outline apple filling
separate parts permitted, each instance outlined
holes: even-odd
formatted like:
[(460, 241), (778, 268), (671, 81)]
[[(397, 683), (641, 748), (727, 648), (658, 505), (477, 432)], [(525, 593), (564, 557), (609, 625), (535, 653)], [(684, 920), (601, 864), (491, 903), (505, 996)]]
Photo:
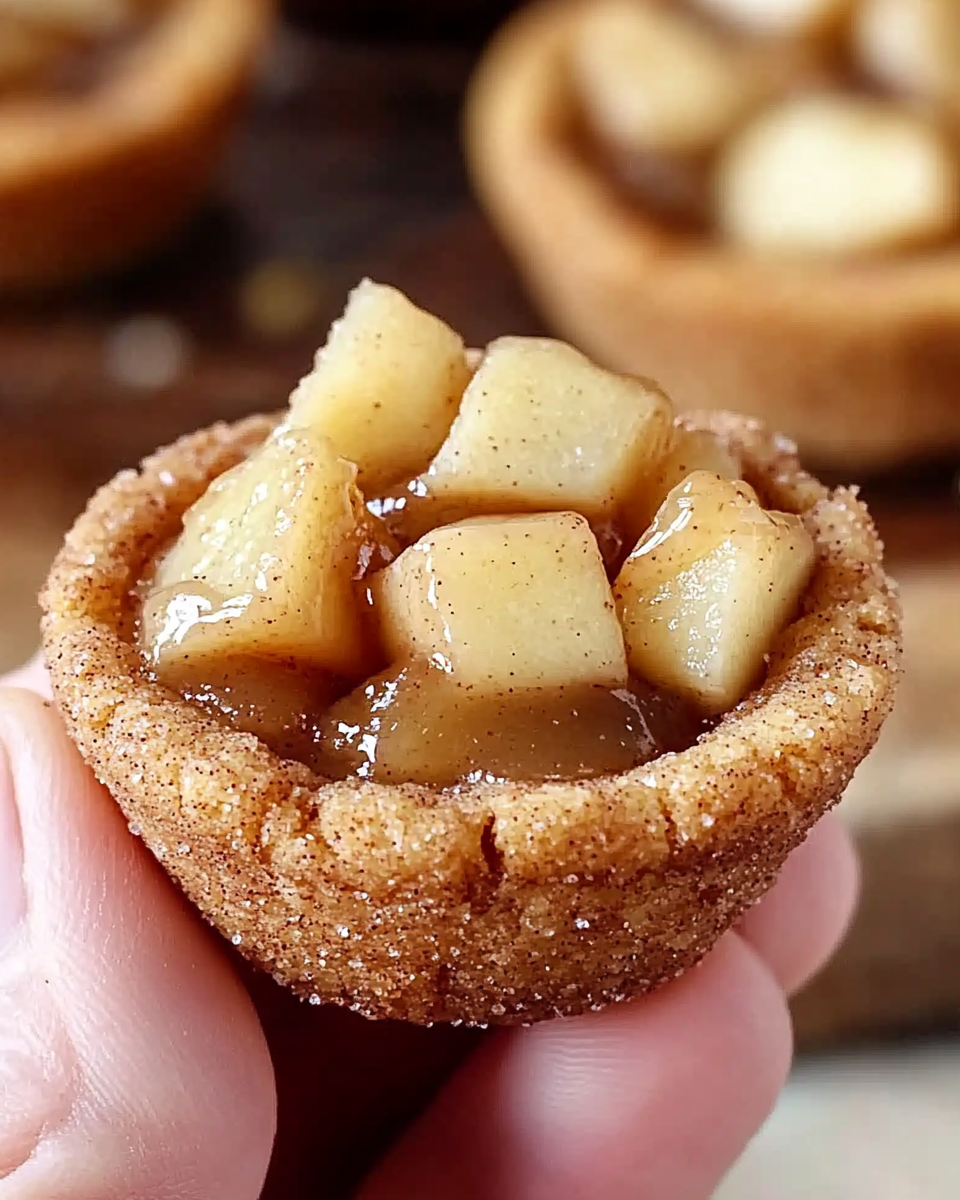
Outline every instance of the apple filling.
[(794, 616), (813, 569), (814, 545), (799, 516), (768, 511), (741, 474), (737, 450), (711, 434), (675, 424), (669, 400), (652, 384), (603, 371), (567, 345), (542, 339), (503, 338), (476, 357), (453, 331), (392, 289), (366, 281), (359, 285), (280, 424), (258, 451), (219, 478), (184, 516), (181, 536), (154, 562), (144, 585), (139, 630), (146, 666), (155, 678), (210, 713), (325, 776), (445, 787), (497, 780), (571, 780), (618, 774), (687, 745), (760, 682), (771, 641)]
[(600, 150), (603, 161), (656, 218), (695, 224), (755, 252), (829, 257), (888, 253), (940, 244), (960, 234), (960, 150), (956, 129), (960, 106), (960, 7), (955, 0), (688, 0), (677, 6), (654, 0), (600, 0), (578, 15), (569, 51), (569, 69), (588, 143)]

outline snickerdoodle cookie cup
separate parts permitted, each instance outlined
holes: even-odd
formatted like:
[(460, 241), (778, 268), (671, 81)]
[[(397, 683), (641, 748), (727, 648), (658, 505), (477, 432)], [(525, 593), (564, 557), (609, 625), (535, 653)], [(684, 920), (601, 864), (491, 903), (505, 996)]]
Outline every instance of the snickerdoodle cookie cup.
[(790, 851), (840, 796), (891, 708), (900, 660), (899, 608), (870, 518), (852, 490), (829, 491), (801, 470), (792, 445), (741, 417), (715, 414), (683, 418), (686, 428), (708, 428), (742, 458), (744, 479), (771, 505), (800, 517), (815, 546), (815, 566), (797, 618), (774, 640), (764, 682), (682, 753), (668, 753), (626, 774), (573, 783), (473, 783), (450, 789), (322, 779), (300, 764), (281, 760), (253, 735), (236, 732), (148, 677), (136, 639), (140, 581), (153, 557), (179, 533), (183, 515), (215, 478), (253, 452), (275, 427), (267, 417), (213, 427), (170, 446), (103, 488), (70, 533), (42, 594), (44, 647), (57, 701), (79, 749), (155, 855), (206, 917), (250, 959), (311, 1001), (341, 1003), (369, 1016), (415, 1021), (520, 1022), (573, 1013), (642, 993), (693, 965), (772, 881)]

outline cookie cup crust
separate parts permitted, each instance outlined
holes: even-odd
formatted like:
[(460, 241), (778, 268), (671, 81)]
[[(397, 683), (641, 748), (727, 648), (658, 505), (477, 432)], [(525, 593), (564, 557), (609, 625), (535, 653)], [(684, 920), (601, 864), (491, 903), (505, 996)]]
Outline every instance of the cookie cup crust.
[(822, 465), (878, 469), (960, 444), (960, 414), (955, 383), (960, 371), (960, 245), (919, 254), (837, 262), (764, 258), (715, 237), (670, 233), (585, 153), (573, 133), (579, 108), (567, 62), (577, 23), (589, 0), (546, 0), (525, 9), (509, 21), (490, 46), (471, 84), (465, 118), (466, 150), (476, 188), (543, 312), (560, 333), (611, 368), (656, 377), (682, 409), (715, 408), (747, 412), (796, 438), (806, 458)]
[(84, 94), (0, 98), (0, 291), (59, 284), (124, 262), (158, 241), (183, 221), (200, 198), (215, 167), (276, 5), (274, 0), (168, 0), (138, 44), (122, 56), (113, 74)]
[(299, 764), (282, 761), (254, 737), (231, 730), (144, 676), (135, 643), (136, 585), (150, 559), (180, 528), (182, 515), (216, 477), (256, 447), (273, 427), (269, 417), (214, 427), (183, 439), (102, 488), (70, 533), (42, 593), (44, 647), (57, 703), (82, 754), (152, 851), (203, 914), (250, 959), (307, 998), (346, 1005), (369, 1016), (423, 1022), (516, 1023), (575, 1013), (644, 992), (689, 968), (772, 882), (784, 859), (840, 794), (875, 740), (892, 703), (900, 658), (900, 613), (872, 522), (853, 490), (828, 491), (800, 469), (792, 445), (744, 419), (714, 412), (681, 419), (688, 426), (713, 429), (744, 456), (746, 477), (774, 507), (799, 513), (816, 542), (816, 569), (798, 618), (772, 646), (766, 682), (682, 754), (668, 754), (629, 773), (588, 783), (474, 786), (440, 792), (421, 787), (323, 781)]

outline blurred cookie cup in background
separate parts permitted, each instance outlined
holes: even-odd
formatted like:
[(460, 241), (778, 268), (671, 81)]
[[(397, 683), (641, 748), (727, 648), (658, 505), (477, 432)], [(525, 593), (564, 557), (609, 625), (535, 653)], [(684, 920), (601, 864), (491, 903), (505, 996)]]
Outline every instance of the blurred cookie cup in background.
[(468, 158), (476, 189), (541, 309), (558, 331), (616, 370), (646, 369), (660, 379), (681, 408), (734, 407), (768, 421), (798, 441), (811, 462), (870, 472), (960, 446), (960, 411), (954, 395), (960, 370), (960, 109), (940, 26), (960, 32), (960, 6), (937, 0), (807, 0), (802, 4), (701, 0), (683, 5), (648, 0), (545, 0), (512, 18), (488, 49), (470, 88), (465, 123)]
[(127, 262), (156, 244), (186, 219), (206, 189), (273, 17), (273, 0), (35, 0), (0, 0), (0, 291), (33, 289), (65, 283)]

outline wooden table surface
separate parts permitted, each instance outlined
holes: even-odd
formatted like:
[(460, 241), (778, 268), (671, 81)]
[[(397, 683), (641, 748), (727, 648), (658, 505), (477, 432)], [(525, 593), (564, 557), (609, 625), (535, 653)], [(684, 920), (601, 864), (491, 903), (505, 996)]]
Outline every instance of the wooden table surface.
[[(210, 421), (281, 406), (356, 279), (366, 273), (398, 285), (480, 345), (501, 332), (540, 332), (540, 324), (468, 191), (458, 151), (458, 106), (471, 61), (469, 51), (333, 43), (285, 34), (266, 71), (258, 99), (236, 141), (212, 203), (174, 245), (128, 274), (53, 299), (0, 306), (0, 670), (23, 660), (36, 644), (35, 594), (66, 526), (96, 484), (165, 441)], [(903, 576), (910, 617), (908, 684), (881, 753), (855, 786), (850, 815), (869, 851), (865, 913), (846, 959), (797, 1009), (810, 1038), (960, 1019), (960, 925), (949, 935), (942, 913), (960, 911), (960, 760), (951, 748), (960, 744), (960, 512), (951, 471), (932, 467), (867, 488), (890, 547), (892, 568)], [(913, 830), (927, 830), (904, 869), (904, 823)], [(275, 300), (263, 306), (264, 280), (288, 280)], [(906, 898), (892, 917), (889, 880), (896, 875)], [(926, 945), (915, 923), (932, 912), (937, 933)], [(283, 316), (292, 277), (300, 311)], [(918, 978), (924, 977), (927, 1003), (917, 1002)]]

